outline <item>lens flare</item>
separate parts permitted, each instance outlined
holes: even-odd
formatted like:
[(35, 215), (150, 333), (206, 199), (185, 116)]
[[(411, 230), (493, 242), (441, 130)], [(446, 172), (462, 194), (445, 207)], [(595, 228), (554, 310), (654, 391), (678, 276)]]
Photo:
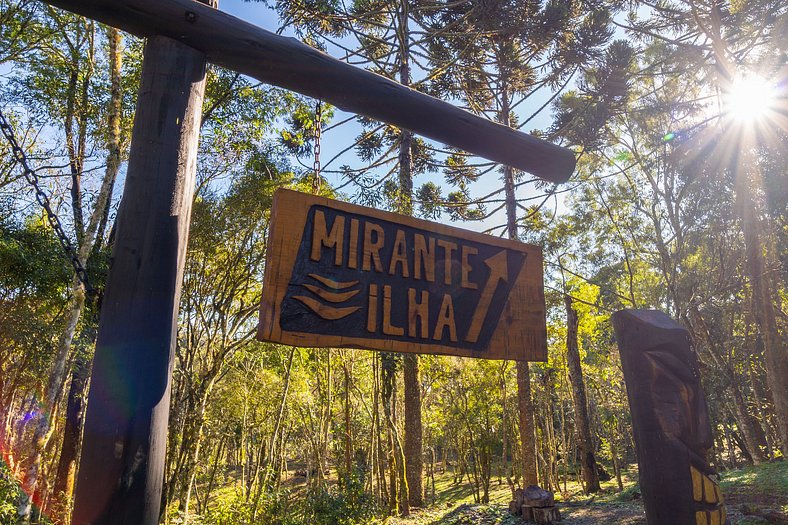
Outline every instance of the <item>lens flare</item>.
[(744, 122), (754, 122), (766, 117), (773, 108), (776, 100), (777, 92), (776, 86), (760, 76), (753, 74), (739, 76), (734, 79), (731, 89), (726, 98), (726, 104), (729, 115), (735, 119)]

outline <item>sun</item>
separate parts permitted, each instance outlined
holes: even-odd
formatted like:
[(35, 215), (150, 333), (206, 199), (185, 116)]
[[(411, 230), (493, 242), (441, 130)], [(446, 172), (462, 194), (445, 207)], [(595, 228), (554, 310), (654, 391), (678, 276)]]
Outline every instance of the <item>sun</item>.
[(729, 116), (738, 121), (754, 123), (767, 117), (774, 108), (777, 96), (777, 87), (757, 74), (750, 74), (745, 76), (737, 76), (734, 80), (730, 90), (725, 99), (725, 105)]

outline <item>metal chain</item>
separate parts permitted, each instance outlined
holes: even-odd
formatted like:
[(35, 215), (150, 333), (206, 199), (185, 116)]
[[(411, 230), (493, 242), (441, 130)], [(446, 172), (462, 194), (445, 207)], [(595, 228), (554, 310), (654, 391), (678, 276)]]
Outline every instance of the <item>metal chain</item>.
[(69, 258), (78, 279), (83, 284), (86, 294), (93, 295), (96, 291), (91, 284), (86, 270), (79, 259), (77, 251), (65, 231), (59, 219), (53, 210), (48, 196), (40, 187), (38, 174), (30, 166), (26, 154), (17, 141), (12, 127), (0, 108), (0, 130), (10, 145), (14, 159), (22, 168), (25, 179), (34, 188), (36, 199), (45, 211), (46, 217), (68, 258)]
[(313, 169), (314, 173), (313, 188), (313, 193), (317, 194), (319, 192), (321, 185), (321, 178), (320, 173), (321, 169), (320, 160), (322, 126), (322, 101), (318, 100), (316, 107), (314, 138), (314, 160)]

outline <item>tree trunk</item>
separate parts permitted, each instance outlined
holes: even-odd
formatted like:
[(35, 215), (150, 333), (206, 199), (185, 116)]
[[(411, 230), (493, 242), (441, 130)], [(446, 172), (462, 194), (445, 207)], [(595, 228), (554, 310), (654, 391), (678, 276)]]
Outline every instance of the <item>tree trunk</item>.
[(732, 414), (737, 425), (742, 432), (747, 450), (751, 453), (746, 454), (752, 462), (758, 464), (768, 460), (758, 444), (756, 425), (758, 424), (749, 413), (742, 394), (739, 381), (730, 362), (721, 357), (724, 353), (710, 331), (705, 319), (697, 307), (692, 306), (688, 313), (688, 320), (693, 325), (692, 334), (697, 335), (706, 342), (709, 349), (709, 354), (718, 368), (727, 378), (727, 385), (731, 393), (735, 408)]
[(744, 441), (750, 453), (753, 462), (756, 466), (763, 463), (769, 459), (760, 446), (756, 428), (757, 423), (749, 413), (744, 398), (736, 381), (733, 370), (729, 370), (728, 374), (731, 378), (731, 383), (730, 388), (732, 395), (735, 408), (735, 419), (742, 433)]
[[(771, 277), (765, 273), (764, 246), (761, 240), (761, 219), (759, 215), (763, 210), (763, 203), (756, 200), (754, 194), (764, 192), (758, 164), (758, 158), (754, 151), (755, 144), (752, 138), (745, 133), (739, 137), (737, 162), (732, 166), (736, 176), (734, 187), (736, 203), (741, 220), (746, 252), (745, 272), (750, 282), (752, 310), (764, 348), (768, 384), (772, 392), (777, 425), (783, 456), (788, 456), (788, 354), (783, 346), (777, 327)], [(735, 69), (721, 27), (722, 14), (719, 4), (713, 3), (708, 27), (700, 27), (711, 40), (714, 59), (718, 68), (726, 74), (719, 76), (718, 85), (721, 92), (729, 91)]]
[(33, 433), (32, 448), (32, 453), (29, 459), (22, 485), (22, 491), (17, 506), (17, 512), (20, 522), (25, 523), (29, 521), (32, 508), (32, 500), (30, 496), (36, 493), (41, 466), (42, 456), (52, 434), (50, 415), (56, 408), (56, 402), (61, 396), (66, 373), (66, 364), (78, 322), (84, 305), (85, 297), (83, 287), (74, 276), (71, 288), (72, 299), (69, 304), (66, 326), (58, 342), (54, 365), (48, 381), (42, 409), (38, 410), (37, 418), (33, 420), (35, 425)]
[(405, 436), (404, 453), (406, 461), (407, 482), (410, 505), (416, 507), (423, 506), (422, 447), (421, 394), (418, 354), (405, 354), (403, 358), (404, 392), (405, 422)]
[(75, 481), (77, 462), (81, 444), (81, 437), (84, 421), (84, 415), (86, 386), (91, 364), (84, 350), (78, 354), (73, 367), (71, 382), (67, 403), (63, 441), (58, 464), (53, 494), (53, 510), (50, 514), (53, 523), (62, 524), (69, 524), (72, 505), (73, 490)]
[(747, 170), (757, 170), (757, 161), (749, 151), (749, 146), (745, 144), (739, 169), (745, 171), (737, 176), (736, 193), (737, 206), (741, 215), (742, 227), (746, 248), (746, 271), (750, 284), (753, 316), (763, 343), (768, 383), (772, 393), (782, 453), (788, 457), (788, 355), (781, 343), (777, 327), (770, 279), (765, 273), (764, 248), (761, 240), (759, 211), (762, 207), (753, 199), (752, 192), (762, 187), (760, 177), (752, 173), (747, 173)]
[[(423, 501), (421, 390), (419, 367), (419, 356), (415, 354), (405, 354), (403, 359), (404, 405), (404, 422), (405, 426), (404, 447), (405, 464), (407, 476), (408, 500), (411, 506), (422, 507)], [(399, 193), (397, 206), (400, 214), (413, 216), (412, 195), (413, 191), (412, 150), (413, 134), (406, 130), (400, 130), (399, 162)], [(402, 85), (410, 86), (409, 16), (407, 0), (400, 0), (397, 12), (397, 23), (399, 50), (399, 80)]]
[[(82, 250), (83, 260), (87, 260), (86, 254), (98, 245), (97, 239), (102, 235), (101, 223), (105, 222), (108, 213), (112, 190), (120, 166), (121, 154), (121, 146), (120, 141), (123, 93), (121, 72), (122, 62), (121, 37), (119, 30), (108, 27), (110, 80), (110, 100), (108, 110), (108, 149), (106, 170), (95, 208), (83, 240)], [(61, 450), (54, 487), (55, 507), (52, 514), (53, 521), (58, 520), (62, 523), (67, 523), (70, 518), (77, 461), (81, 445), (82, 427), (84, 423), (84, 396), (90, 365), (86, 355), (80, 352), (74, 365), (66, 413), (63, 444)], [(95, 344), (95, 331), (89, 344)]]
[(533, 404), (531, 398), (530, 373), (528, 362), (518, 361), (516, 366), (517, 372), (519, 423), (519, 428), (522, 447), (522, 463), (523, 486), (534, 485), (538, 484), (536, 462), (536, 445), (534, 431)]
[(344, 381), (344, 416), (345, 430), (344, 457), (346, 476), (350, 477), (352, 473), (352, 439), (351, 426), (350, 393), (351, 376), (350, 365), (351, 361), (347, 360), (347, 353), (343, 357)]
[(584, 484), (584, 492), (593, 493), (600, 491), (600, 485), (593, 445), (587, 408), (587, 397), (582, 372), (578, 341), (578, 326), (579, 322), (577, 314), (573, 307), (572, 298), (565, 293), (564, 300), (567, 316), (567, 364), (570, 382), (572, 387), (573, 399), (577, 437), (581, 455), (581, 468)]
[[(525, 361), (518, 361), (516, 365), (518, 392), (517, 390), (519, 425), (519, 431), (522, 447), (522, 464), (523, 486), (536, 485), (538, 481), (536, 459), (536, 446), (533, 407), (531, 392), (529, 363)], [(509, 239), (519, 240), (517, 218), (517, 205), (514, 178), (514, 169), (509, 166), (504, 166), (503, 173), (505, 196), (505, 205), (507, 220), (507, 231)], [(508, 90), (504, 87), (501, 94), (502, 103), (500, 116), (501, 124), (511, 126)]]
[(614, 472), (619, 492), (624, 490), (622, 479), (620, 464), (619, 455), (616, 443), (616, 437), (613, 432), (609, 437), (610, 443), (610, 449)]

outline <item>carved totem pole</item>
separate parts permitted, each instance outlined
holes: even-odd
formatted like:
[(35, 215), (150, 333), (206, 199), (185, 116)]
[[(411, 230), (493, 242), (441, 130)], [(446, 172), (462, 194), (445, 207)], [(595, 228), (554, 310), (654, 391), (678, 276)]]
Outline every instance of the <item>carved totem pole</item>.
[(624, 310), (614, 313), (612, 318), (619, 347), (632, 418), (640, 482), (648, 525), (723, 525), (727, 523), (722, 494), (706, 457), (713, 443), (705, 398), (700, 382), (696, 356), (691, 349), (688, 331), (664, 313), (652, 310)]

